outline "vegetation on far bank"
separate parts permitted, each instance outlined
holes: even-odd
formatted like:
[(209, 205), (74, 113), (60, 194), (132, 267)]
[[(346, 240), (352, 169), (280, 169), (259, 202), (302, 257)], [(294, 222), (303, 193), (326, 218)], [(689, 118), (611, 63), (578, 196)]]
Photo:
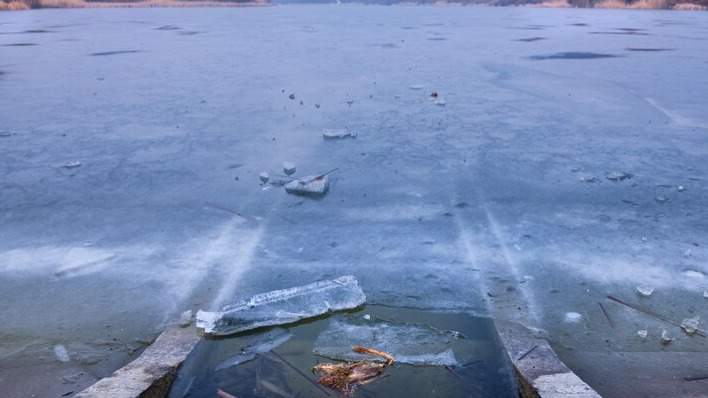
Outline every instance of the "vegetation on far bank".
[(107, 1), (99, 0), (0, 0), (0, 11), (5, 10), (22, 10), (46, 8), (98, 8), (121, 7), (129, 8), (134, 7), (209, 7), (229, 6), (260, 5), (269, 3), (269, 0), (109, 0)]
[[(421, 4), (446, 4), (444, 3), (487, 5), (496, 6), (520, 6), (525, 5), (542, 7), (607, 8), (644, 9), (668, 9), (693, 11), (708, 10), (708, 0), (412, 0)], [(197, 7), (257, 5), (269, 4), (272, 0), (0, 0), (0, 10), (22, 10), (40, 8), (92, 8), (115, 7)], [(376, 0), (360, 0), (367, 3), (376, 3)], [(344, 0), (344, 2), (357, 2), (357, 0)], [(409, 4), (411, 0), (401, 0)]]

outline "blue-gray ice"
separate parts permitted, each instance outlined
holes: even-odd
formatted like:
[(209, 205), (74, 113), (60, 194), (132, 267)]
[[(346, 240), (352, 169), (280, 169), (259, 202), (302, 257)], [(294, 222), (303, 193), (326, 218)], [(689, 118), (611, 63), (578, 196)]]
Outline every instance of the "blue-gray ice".
[[(703, 394), (705, 385), (680, 379), (695, 375), (708, 360), (706, 340), (604, 299), (608, 293), (680, 320), (708, 314), (704, 292), (708, 286), (708, 14), (665, 11), (512, 8), (295, 5), (259, 8), (46, 10), (0, 14), (0, 320), (0, 360), (4, 366), (0, 382), (7, 396), (56, 396), (66, 392), (60, 378), (78, 375), (72, 391), (126, 363), (137, 349), (187, 309), (215, 309), (255, 294), (349, 274), (356, 275), (370, 303), (467, 312), (507, 319), (544, 329), (563, 359), (586, 381), (606, 396)], [(298, 164), (296, 178), (331, 171), (329, 193), (318, 200), (288, 195), (282, 188), (259, 184), (259, 173), (279, 174), (284, 160)], [(325, 128), (357, 132), (357, 139), (323, 140)], [(58, 362), (53, 351), (61, 344), (71, 361)], [(675, 340), (664, 347), (659, 340), (665, 328)], [(655, 288), (648, 298), (637, 294), (638, 285)]]

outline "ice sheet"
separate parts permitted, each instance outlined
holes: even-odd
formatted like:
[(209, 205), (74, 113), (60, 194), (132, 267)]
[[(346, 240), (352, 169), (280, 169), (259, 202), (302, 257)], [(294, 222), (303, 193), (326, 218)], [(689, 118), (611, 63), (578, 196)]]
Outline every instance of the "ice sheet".
[(198, 311), (197, 316), (197, 327), (203, 330), (206, 335), (226, 335), (266, 326), (291, 323), (303, 319), (341, 310), (355, 308), (363, 304), (366, 300), (366, 296), (359, 286), (355, 276), (343, 276), (332, 280), (316, 282), (311, 284), (254, 295), (249, 299), (224, 307), (222, 311), (216, 312)]
[(334, 319), (326, 330), (317, 337), (314, 346), (314, 353), (334, 359), (355, 361), (364, 359), (373, 360), (381, 359), (352, 352), (351, 345), (359, 345), (387, 352), (395, 357), (397, 362), (415, 365), (426, 365), (457, 366), (458, 362), (452, 348), (453, 343), (463, 337), (455, 331), (444, 331), (421, 325), (388, 323), (390, 322), (343, 319)]

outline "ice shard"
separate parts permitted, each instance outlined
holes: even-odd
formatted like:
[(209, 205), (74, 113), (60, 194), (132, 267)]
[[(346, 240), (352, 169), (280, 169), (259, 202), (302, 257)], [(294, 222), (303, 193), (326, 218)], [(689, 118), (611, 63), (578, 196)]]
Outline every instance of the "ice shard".
[(278, 328), (267, 332), (262, 335), (254, 342), (250, 345), (242, 349), (240, 353), (230, 358), (216, 366), (214, 370), (218, 371), (230, 368), (251, 360), (255, 358), (257, 354), (260, 354), (268, 352), (287, 342), (293, 335), (287, 330)]
[(333, 280), (317, 282), (302, 286), (258, 294), (246, 300), (225, 307), (220, 311), (216, 312), (198, 311), (195, 324), (207, 335), (227, 335), (261, 327), (285, 324), (335, 311), (355, 308), (363, 304), (366, 299), (365, 295), (354, 276), (343, 276)]
[(320, 334), (314, 344), (314, 353), (332, 359), (352, 361), (369, 360), (373, 358), (352, 351), (352, 345), (358, 345), (374, 348), (388, 353), (395, 357), (397, 362), (418, 365), (455, 366), (459, 363), (453, 350), (455, 343), (463, 340), (462, 336), (457, 332), (436, 329), (425, 325), (391, 323), (382, 321), (367, 321), (334, 319), (330, 324), (327, 329)]
[(321, 196), (327, 193), (329, 186), (329, 180), (327, 175), (322, 175), (316, 176), (307, 176), (290, 182), (284, 185), (287, 193), (306, 196)]

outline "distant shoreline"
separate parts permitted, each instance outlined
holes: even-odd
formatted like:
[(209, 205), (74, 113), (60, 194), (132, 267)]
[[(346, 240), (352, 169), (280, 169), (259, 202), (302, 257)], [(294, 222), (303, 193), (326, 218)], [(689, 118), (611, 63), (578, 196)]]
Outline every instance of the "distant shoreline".
[(203, 0), (155, 0), (133, 1), (95, 1), (73, 0), (13, 0), (8, 2), (0, 0), (0, 11), (19, 11), (37, 9), (80, 8), (160, 8), (158, 7), (171, 8), (204, 7), (245, 7), (268, 6), (273, 4), (265, 1), (251, 1), (239, 2), (235, 1)]
[[(268, 0), (243, 1), (217, 0), (178, 0), (108, 1), (64, 0), (0, 0), (0, 11), (17, 11), (35, 9), (70, 8), (154, 8), (163, 7), (167, 8), (208, 7), (239, 7), (272, 6), (277, 5)], [(401, 5), (424, 5), (443, 6), (447, 5), (464, 6), (517, 7), (560, 8), (586, 8), (609, 9), (642, 9), (692, 11), (708, 11), (708, 6), (690, 2), (673, 3), (668, 0), (637, 0), (627, 4), (624, 0), (598, 0), (591, 4), (590, 0), (586, 0), (590, 6), (584, 7), (569, 3), (569, 0), (547, 0), (536, 3), (512, 3), (500, 4), (476, 2), (438, 0), (437, 1), (421, 3), (402, 1)], [(375, 3), (364, 2), (360, 3), (374, 5)], [(315, 4), (335, 4), (333, 3), (311, 3)], [(357, 4), (356, 1), (344, 4)], [(310, 4), (308, 3), (289, 3), (293, 4)], [(700, 2), (708, 2), (704, 0)]]

